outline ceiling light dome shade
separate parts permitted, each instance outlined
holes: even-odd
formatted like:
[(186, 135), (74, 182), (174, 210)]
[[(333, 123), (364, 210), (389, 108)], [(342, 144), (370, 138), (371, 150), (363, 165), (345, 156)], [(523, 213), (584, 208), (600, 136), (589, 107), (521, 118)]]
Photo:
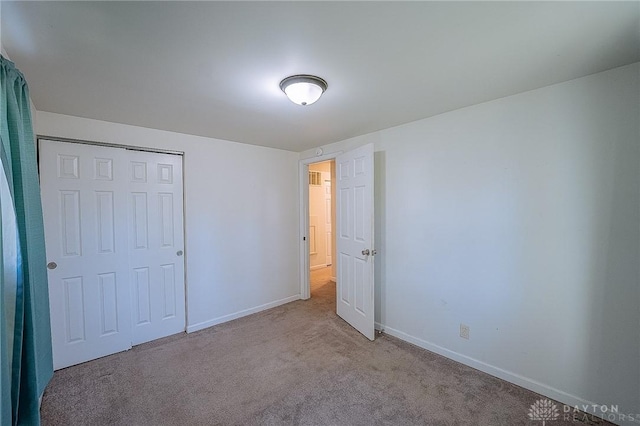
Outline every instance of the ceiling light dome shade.
[(280, 83), (280, 87), (290, 100), (296, 104), (306, 106), (315, 103), (321, 96), (327, 88), (328, 86), (324, 79), (311, 75), (295, 75), (283, 79)]

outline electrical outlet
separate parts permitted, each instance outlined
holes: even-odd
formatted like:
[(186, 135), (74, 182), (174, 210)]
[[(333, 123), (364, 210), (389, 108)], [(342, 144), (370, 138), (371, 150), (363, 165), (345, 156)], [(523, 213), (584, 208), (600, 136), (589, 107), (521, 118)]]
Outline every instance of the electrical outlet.
[(460, 337), (465, 339), (469, 339), (470, 330), (469, 326), (461, 323), (460, 326)]

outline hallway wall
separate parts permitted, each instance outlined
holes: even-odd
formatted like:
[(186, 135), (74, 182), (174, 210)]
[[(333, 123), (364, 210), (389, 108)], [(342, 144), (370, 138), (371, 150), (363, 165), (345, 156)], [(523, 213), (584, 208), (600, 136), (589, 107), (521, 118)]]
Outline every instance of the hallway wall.
[(326, 181), (331, 181), (330, 162), (323, 162), (309, 165), (309, 172), (321, 172), (321, 180), (319, 185), (309, 185), (309, 205), (310, 267), (312, 269), (320, 268), (331, 264), (331, 192), (330, 194), (331, 186), (327, 185)]

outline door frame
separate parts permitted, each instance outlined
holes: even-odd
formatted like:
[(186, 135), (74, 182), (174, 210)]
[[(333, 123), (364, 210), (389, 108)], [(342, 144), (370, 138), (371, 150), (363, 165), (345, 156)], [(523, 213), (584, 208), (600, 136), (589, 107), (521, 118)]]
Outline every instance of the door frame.
[[(300, 257), (299, 261), (300, 265), (300, 299), (305, 300), (310, 298), (309, 241), (309, 184), (308, 173), (310, 164), (322, 162), (336, 159), (344, 151), (337, 151), (331, 153), (317, 156), (299, 161), (299, 186), (300, 202), (299, 207), (300, 217), (299, 224), (300, 222), (299, 238), (300, 244), (299, 249)], [(339, 219), (340, 218), (336, 217), (336, 223), (332, 225), (332, 232), (336, 232)], [(338, 259), (332, 259), (337, 268)]]
[(40, 159), (40, 146), (41, 140), (47, 140), (57, 142), (62, 142), (116, 148), (135, 151), (151, 152), (154, 153), (176, 155), (182, 157), (182, 168), (183, 214), (183, 237), (184, 249), (183, 247), (184, 276), (185, 298), (184, 297), (185, 315), (185, 327), (184, 332), (187, 332), (189, 325), (189, 310), (188, 297), (189, 289), (188, 284), (187, 261), (188, 252), (187, 247), (187, 243), (188, 239), (186, 227), (187, 219), (186, 212), (185, 169), (185, 155), (184, 151), (144, 147), (124, 144), (94, 141), (60, 137), (37, 134), (35, 138), (36, 148), (36, 155), (38, 171), (38, 178), (40, 181), (40, 167), (39, 163)]

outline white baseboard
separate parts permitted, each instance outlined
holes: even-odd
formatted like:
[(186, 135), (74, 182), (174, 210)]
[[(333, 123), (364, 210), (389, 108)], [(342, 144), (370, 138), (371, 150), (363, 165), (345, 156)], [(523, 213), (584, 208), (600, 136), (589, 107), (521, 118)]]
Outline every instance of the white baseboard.
[[(603, 418), (615, 424), (624, 425), (636, 425), (639, 423), (620, 420), (620, 415), (616, 418), (612, 418), (611, 413), (606, 411), (602, 411), (602, 404), (597, 404), (567, 393), (531, 379), (503, 369), (494, 366), (445, 348), (376, 322), (375, 329), (380, 330), (387, 334), (466, 365), (496, 377), (507, 381), (572, 407), (577, 407), (588, 414)], [(562, 407), (558, 407), (560, 412), (561, 419), (563, 415)]]
[(319, 265), (311, 266), (310, 269), (311, 270), (321, 269), (327, 267), (327, 265), (325, 264), (321, 264)]
[(247, 309), (199, 323), (187, 326), (186, 331), (190, 333), (239, 318), (259, 312), (279, 306), (300, 299), (300, 295), (296, 293), (296, 295), (285, 298)]

